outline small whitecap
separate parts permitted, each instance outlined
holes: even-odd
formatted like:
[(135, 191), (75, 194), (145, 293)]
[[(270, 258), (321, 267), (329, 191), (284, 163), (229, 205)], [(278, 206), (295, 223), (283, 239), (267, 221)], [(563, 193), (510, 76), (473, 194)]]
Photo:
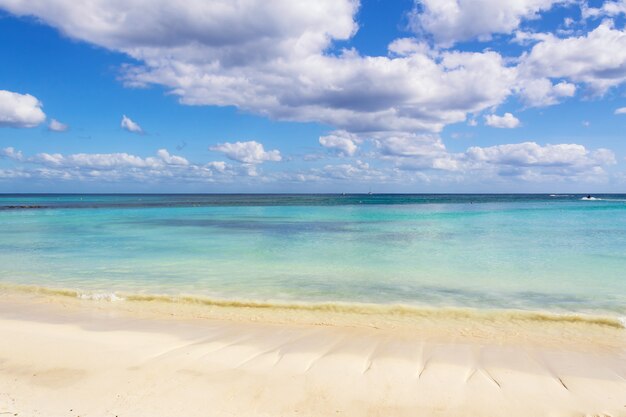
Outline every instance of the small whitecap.
[(114, 293), (79, 293), (78, 296), (79, 299), (87, 300), (100, 301), (109, 301), (111, 302), (122, 301), (125, 299), (118, 296)]

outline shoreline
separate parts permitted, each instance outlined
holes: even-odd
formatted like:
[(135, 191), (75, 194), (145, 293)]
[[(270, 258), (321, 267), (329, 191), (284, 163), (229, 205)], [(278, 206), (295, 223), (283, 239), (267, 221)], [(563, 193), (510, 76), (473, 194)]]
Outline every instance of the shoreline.
[(530, 326), (521, 323), (483, 322), (431, 317), (379, 327), (355, 321), (352, 316), (330, 322), (328, 318), (305, 315), (278, 319), (248, 309), (244, 315), (228, 307), (185, 306), (162, 303), (119, 303), (35, 294), (13, 294), (0, 302), (0, 332), (9, 343), (0, 343), (0, 413), (14, 412), (21, 416), (160, 416), (183, 415), (247, 416), (406, 415), (477, 416), (573, 416), (589, 414), (626, 415), (626, 330), (607, 326), (562, 322), (548, 322)]
[[(98, 302), (107, 302), (120, 306), (128, 306), (132, 310), (141, 310), (140, 305), (162, 307), (153, 309), (156, 315), (159, 310), (167, 310), (168, 315), (172, 309), (182, 314), (195, 306), (198, 313), (203, 308), (214, 313), (218, 311), (231, 311), (248, 312), (240, 315), (243, 320), (247, 320), (256, 315), (267, 319), (281, 322), (280, 317), (289, 314), (302, 317), (307, 314), (330, 318), (326, 324), (333, 325), (332, 316), (361, 317), (366, 320), (382, 318), (381, 325), (389, 324), (393, 326), (403, 323), (410, 326), (414, 321), (425, 320), (465, 320), (492, 323), (504, 322), (551, 323), (576, 324), (608, 327), (626, 330), (626, 318), (619, 315), (596, 313), (536, 310), (458, 307), (423, 306), (397, 303), (387, 304), (336, 301), (322, 302), (214, 298), (202, 295), (182, 294), (161, 294), (118, 292), (93, 292), (67, 288), (57, 288), (34, 285), (0, 283), (0, 297), (47, 297), (51, 300), (66, 301), (76, 300)], [(355, 325), (364, 320), (355, 320)]]

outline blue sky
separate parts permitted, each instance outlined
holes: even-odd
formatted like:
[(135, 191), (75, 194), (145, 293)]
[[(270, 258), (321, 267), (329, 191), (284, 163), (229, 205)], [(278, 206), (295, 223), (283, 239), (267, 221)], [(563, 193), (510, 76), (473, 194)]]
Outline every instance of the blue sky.
[(5, 59), (0, 69), (0, 192), (362, 192), (370, 190), (377, 192), (626, 192), (626, 29), (626, 1), (490, 0), (380, 0), (260, 1), (194, 0), (176, 5), (156, 0), (148, 12), (143, 1), (61, 0), (55, 2), (0, 0), (0, 52)]

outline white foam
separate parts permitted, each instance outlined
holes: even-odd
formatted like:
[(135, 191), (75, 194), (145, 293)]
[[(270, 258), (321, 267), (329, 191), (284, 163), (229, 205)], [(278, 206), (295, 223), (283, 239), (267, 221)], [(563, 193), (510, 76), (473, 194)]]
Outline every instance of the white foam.
[(117, 296), (115, 293), (80, 293), (76, 296), (80, 299), (86, 300), (101, 301), (108, 301), (110, 302), (123, 301), (125, 298)]
[(584, 197), (580, 199), (584, 201), (598, 201), (617, 202), (626, 202), (626, 199), (610, 198), (605, 198), (589, 197)]

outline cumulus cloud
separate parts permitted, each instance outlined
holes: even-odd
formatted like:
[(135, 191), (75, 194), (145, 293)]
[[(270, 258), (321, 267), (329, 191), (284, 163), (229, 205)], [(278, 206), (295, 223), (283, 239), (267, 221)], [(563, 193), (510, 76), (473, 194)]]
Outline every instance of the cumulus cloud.
[(528, 32), (521, 30), (517, 30), (514, 34), (512, 41), (513, 42), (524, 46), (530, 44), (540, 41), (544, 40), (550, 36), (550, 33), (534, 32)]
[(445, 147), (438, 135), (422, 134), (421, 135), (396, 132), (397, 133), (382, 136), (375, 140), (376, 146), (382, 155), (389, 156), (415, 157), (439, 155), (445, 151)]
[(35, 127), (44, 122), (46, 117), (43, 111), (41, 102), (35, 97), (29, 94), (22, 94), (0, 89), (0, 127), (29, 128)]
[(214, 161), (207, 164), (206, 163), (206, 167), (210, 168), (220, 173), (225, 173), (228, 168), (228, 166), (225, 162), (221, 161)]
[(415, 171), (434, 170), (453, 170), (457, 169), (457, 163), (452, 155), (448, 152), (439, 135), (433, 134), (419, 134), (399, 132), (379, 135), (374, 141), (376, 148), (380, 155), (381, 159), (393, 162), (399, 169)]
[(294, 173), (280, 173), (274, 178), (284, 181), (311, 182), (329, 182), (334, 183), (339, 182), (362, 183), (371, 185), (372, 182), (381, 183), (397, 178), (393, 170), (385, 169), (380, 169), (373, 167), (368, 163), (361, 160), (356, 160), (351, 163), (332, 164), (328, 164), (320, 168), (313, 168), (306, 171)]
[(126, 130), (132, 133), (142, 134), (143, 130), (140, 126), (140, 125), (135, 122), (131, 119), (125, 115), (123, 115), (122, 118), (120, 126), (125, 130)]
[(0, 151), (0, 156), (8, 158), (17, 161), (23, 161), (24, 157), (21, 151), (17, 151), (12, 147), (8, 147), (1, 150)]
[(165, 149), (159, 149), (157, 154), (161, 160), (167, 164), (172, 165), (188, 166), (189, 164), (188, 160), (180, 156), (172, 155)]
[(350, 163), (331, 165), (291, 174), (283, 172), (279, 178), (300, 181), (344, 181), (374, 183), (406, 183), (415, 181), (444, 183), (499, 182), (531, 182), (540, 183), (569, 182), (583, 183), (603, 181), (608, 178), (607, 168), (616, 163), (616, 158), (612, 151), (605, 149), (590, 150), (579, 144), (553, 144), (542, 145), (535, 142), (529, 142), (483, 147), (470, 147), (466, 151), (457, 153), (448, 151), (437, 135), (414, 135), (399, 133), (389, 137), (380, 137), (374, 140), (378, 154), (375, 158), (392, 163), (392, 165), (374, 166), (361, 160)]
[(349, 51), (339, 56), (327, 56), (318, 51), (306, 57), (286, 56), (277, 61), (253, 62), (234, 68), (224, 68), (220, 62), (192, 63), (159, 60), (158, 65), (135, 68), (130, 77), (135, 81), (165, 85), (180, 96), (183, 103), (199, 105), (234, 105), (240, 108), (282, 120), (322, 122), (350, 132), (365, 132), (391, 130), (424, 130), (439, 131), (447, 124), (465, 120), (467, 112), (476, 112), (501, 103), (510, 95), (515, 73), (496, 52), (445, 52), (436, 58), (419, 51), (400, 57), (364, 57)]
[(610, 88), (626, 82), (626, 32), (614, 28), (611, 22), (602, 22), (595, 30), (584, 35), (566, 38), (559, 38), (552, 35), (535, 45), (530, 52), (522, 57), (519, 69), (521, 76), (530, 79), (546, 78), (557, 79), (565, 78), (578, 83), (585, 83), (595, 94), (603, 94)]
[(150, 5), (150, 12), (146, 13), (144, 0), (129, 0), (121, 3), (102, 0), (71, 0), (22, 2), (0, 0), (0, 6), (18, 15), (33, 15), (70, 36), (125, 53), (143, 64), (125, 66), (124, 80), (129, 85), (161, 84), (180, 97), (182, 103), (193, 105), (233, 105), (242, 109), (281, 120), (322, 122), (350, 132), (440, 130), (447, 124), (464, 121), (468, 113), (478, 112), (501, 103), (511, 94), (516, 72), (495, 52), (433, 52), (425, 45), (409, 39), (392, 43), (389, 56), (368, 57), (350, 49), (333, 55), (325, 53), (334, 41), (349, 39), (359, 28), (354, 18), (359, 4), (357, 0), (320, 0), (312, 4), (287, 0), (272, 1), (254, 0), (205, 2), (198, 0), (181, 3), (158, 0)]
[(121, 168), (147, 168), (156, 169), (170, 165), (188, 165), (188, 163), (183, 157), (173, 157), (164, 149), (157, 151), (158, 158), (150, 157), (144, 158), (126, 153), (94, 154), (81, 153), (75, 154), (65, 155), (58, 153), (40, 153), (26, 160), (29, 162), (37, 163), (55, 167), (80, 168), (106, 169)]
[(626, 107), (622, 107), (617, 109), (616, 109), (614, 113), (615, 115), (619, 115), (626, 114)]
[(485, 124), (488, 126), (498, 128), (515, 128), (519, 127), (521, 123), (519, 119), (515, 117), (512, 113), (507, 112), (503, 116), (499, 116), (495, 114), (485, 115)]
[(613, 17), (617, 16), (621, 14), (626, 14), (626, 0), (618, 0), (616, 1), (606, 1), (599, 7), (590, 7), (584, 2), (581, 8), (581, 14), (584, 19), (592, 18), (609, 17)]
[(418, 53), (429, 55), (434, 53), (431, 48), (427, 43), (423, 41), (419, 41), (414, 38), (400, 38), (391, 42), (388, 47), (388, 50), (390, 54), (398, 56), (409, 56)]
[[(544, 33), (530, 33), (519, 29), (520, 23), (569, 0), (423, 0), (417, 3), (410, 19), (415, 29), (431, 35), (440, 46), (471, 39), (487, 39), (497, 33), (516, 33), (516, 39), (525, 46), (534, 43), (530, 51), (515, 59), (505, 59), (496, 51), (464, 52), (430, 47), (423, 37), (396, 39), (389, 44), (387, 56), (364, 56), (352, 49), (328, 53), (334, 42), (350, 39), (359, 28), (355, 18), (360, 3), (356, 0), (318, 0), (313, 8), (309, 3), (280, 0), (268, 2), (262, 0), (214, 1), (190, 0), (183, 4), (157, 0), (148, 5), (142, 0), (115, 2), (103, 0), (59, 0), (55, 2), (0, 0), (0, 7), (14, 14), (34, 16), (71, 37), (125, 53), (139, 62), (124, 66), (122, 77), (128, 86), (162, 85), (188, 105), (228, 105), (280, 120), (321, 122), (351, 133), (441, 131), (445, 125), (460, 122), (503, 103), (513, 94), (518, 94), (527, 106), (553, 105), (576, 94), (578, 84), (583, 83), (599, 94), (626, 81), (626, 35), (606, 21), (589, 33), (566, 38)], [(613, 10), (619, 2), (605, 2), (603, 8)], [(134, 123), (125, 123), (131, 132), (140, 127)]]
[(514, 178), (532, 181), (557, 180), (586, 180), (597, 175), (599, 179), (607, 174), (606, 168), (616, 163), (615, 153), (607, 149), (590, 150), (579, 144), (553, 144), (541, 145), (535, 142), (528, 142), (487, 147), (470, 147), (466, 151), (456, 153), (448, 151), (438, 135), (420, 135), (398, 134), (378, 139), (375, 142), (380, 159), (392, 162), (397, 169), (425, 173), (437, 171), (439, 180), (452, 177), (456, 181), (469, 181), (479, 178), (490, 180), (497, 178)]
[(465, 156), (474, 161), (484, 162), (495, 164), (520, 166), (569, 167), (580, 169), (595, 165), (607, 165), (616, 163), (613, 152), (602, 148), (595, 151), (589, 151), (583, 145), (575, 144), (540, 145), (534, 142), (523, 142), (525, 143), (500, 145), (489, 147), (470, 147)]
[(353, 156), (356, 152), (358, 148), (358, 144), (361, 143), (360, 138), (356, 135), (343, 130), (335, 131), (328, 135), (322, 136), (319, 138), (319, 142), (322, 146), (335, 152), (343, 156)]
[(55, 119), (51, 119), (48, 125), (48, 130), (55, 132), (64, 132), (68, 130), (69, 126), (66, 124), (62, 123)]
[(320, 178), (338, 180), (348, 180), (369, 181), (374, 180), (379, 181), (384, 180), (384, 172), (373, 168), (369, 164), (360, 160), (358, 160), (351, 164), (326, 165), (321, 169), (314, 169), (310, 172), (312, 173)]
[[(362, 161), (324, 167), (301, 174), (306, 178), (397, 178), (396, 171), (412, 170), (413, 175), (429, 171), (538, 178), (599, 172), (611, 163), (612, 152), (605, 150), (588, 150), (580, 145), (540, 145), (534, 142), (473, 149), (456, 153), (447, 150), (438, 134), (448, 124), (464, 122), (474, 126), (486, 110), (489, 114), (515, 94), (527, 106), (551, 106), (575, 95), (585, 85), (598, 95), (626, 81), (626, 33), (605, 20), (595, 30), (575, 34), (526, 33), (520, 25), (564, 0), (421, 0), (410, 17), (414, 29), (422, 36), (399, 38), (389, 43), (387, 56), (367, 56), (354, 49), (335, 50), (336, 42), (350, 39), (358, 29), (356, 14), (360, 3), (356, 0), (318, 0), (313, 7), (310, 2), (247, 0), (191, 0), (181, 3), (159, 0), (147, 4), (144, 0), (82, 0), (32, 1), (0, 0), (0, 7), (14, 14), (32, 16), (62, 31), (67, 36), (127, 54), (134, 60), (122, 68), (121, 78), (127, 86), (161, 85), (187, 105), (235, 106), (240, 109), (279, 120), (322, 122), (336, 129), (318, 139), (321, 146), (347, 157), (357, 155), (361, 137), (373, 141), (372, 156), (391, 166), (389, 171)], [(84, 176), (88, 169), (101, 175), (133, 171), (138, 175), (160, 170), (172, 176), (258, 175), (258, 166), (265, 161), (281, 161), (279, 150), (266, 150), (258, 141), (220, 143), (210, 148), (239, 163), (230, 165), (220, 161), (199, 165), (163, 150), (148, 158), (125, 154), (41, 154), (25, 157), (15, 150), (4, 152), (4, 156), (51, 171), (64, 169)], [(444, 48), (466, 40), (487, 40), (495, 34), (514, 34), (516, 42), (527, 51), (518, 57), (505, 57), (489, 48), (477, 53)], [(501, 116), (490, 114), (484, 117), (487, 125), (514, 128), (520, 121), (509, 112)], [(138, 124), (124, 115), (121, 127), (136, 133), (143, 132)], [(557, 159), (558, 151), (573, 159)], [(0, 126), (5, 110), (0, 101)]]
[(210, 150), (223, 153), (230, 159), (246, 164), (259, 164), (268, 161), (281, 161), (282, 157), (278, 150), (265, 151), (265, 150), (262, 144), (255, 141), (250, 141), (242, 142), (238, 141), (233, 143), (225, 142), (209, 148)]
[(358, 6), (358, 0), (317, 0), (314, 5), (288, 0), (277, 0), (270, 2), (259, 0), (242, 0), (234, 2), (229, 0), (188, 0), (184, 4), (163, 0), (154, 0), (148, 4), (141, 0), (118, 1), (102, 0), (61, 0), (50, 2), (37, 0), (28, 2), (9, 0), (1, 0), (0, 6), (15, 14), (38, 16), (48, 23), (63, 30), (69, 36), (107, 47), (141, 55), (146, 59), (161, 56), (160, 48), (168, 49), (172, 55), (201, 55), (208, 53), (231, 65), (241, 63), (240, 59), (265, 59), (264, 53), (273, 50), (273, 56), (284, 54), (293, 49), (304, 51), (317, 50), (326, 46), (330, 38), (347, 39), (358, 28), (352, 17)]
[(93, 180), (115, 181), (132, 180), (141, 182), (171, 180), (182, 181), (213, 182), (219, 180), (224, 180), (236, 175), (246, 175), (245, 172), (233, 169), (227, 164), (221, 161), (215, 161), (204, 164), (192, 163), (182, 156), (172, 155), (165, 149), (158, 150), (155, 156), (143, 157), (126, 153), (79, 153), (73, 154), (51, 153), (38, 153), (27, 157), (20, 151), (8, 146), (0, 151), (0, 157), (8, 158), (18, 164), (17, 168), (1, 171), (0, 178), (33, 178), (88, 181)]
[(459, 157), (464, 169), (479, 173), (499, 177), (507, 177), (536, 182), (557, 180), (562, 181), (597, 181), (606, 177), (606, 167), (616, 163), (615, 155), (611, 150), (601, 148), (591, 151), (581, 145), (573, 144), (540, 145), (534, 142), (524, 142), (526, 143), (499, 145), (490, 147), (472, 147)]
[(514, 1), (488, 0), (415, 0), (416, 6), (411, 16), (411, 26), (417, 32), (425, 32), (431, 34), (436, 42), (443, 46), (451, 46), (455, 43), (474, 39), (485, 41), (491, 39), (494, 34), (507, 34), (513, 32), (520, 24), (523, 19), (532, 19), (537, 17), (540, 12), (548, 10), (555, 4), (564, 2), (560, 0), (518, 0)]
[(539, 107), (553, 105), (561, 102), (564, 98), (573, 97), (576, 92), (576, 85), (568, 82), (562, 81), (556, 84), (546, 78), (531, 79), (520, 80), (519, 85), (519, 92), (522, 99), (526, 104), (532, 107)]
[[(415, 181), (429, 182), (514, 181), (548, 182), (557, 181), (599, 181), (606, 178), (606, 168), (616, 163), (616, 158), (612, 151), (605, 149), (590, 150), (579, 144), (541, 145), (535, 142), (530, 142), (483, 147), (470, 147), (464, 152), (454, 153), (447, 150), (437, 135), (413, 135), (399, 133), (391, 137), (381, 137), (374, 140), (377, 154), (373, 158), (392, 163), (380, 166), (361, 160), (315, 168), (304, 171), (283, 171), (260, 176), (257, 181), (269, 182), (276, 181), (347, 181), (371, 183), (403, 183)], [(14, 161), (17, 167), (0, 170), (0, 178), (31, 178), (87, 181), (94, 180), (111, 182), (130, 180), (145, 182), (163, 181), (220, 182), (229, 182), (236, 178), (259, 176), (256, 164), (245, 163), (232, 166), (220, 160), (202, 164), (193, 163), (181, 156), (173, 155), (164, 149), (158, 150), (155, 156), (143, 157), (126, 153), (94, 154), (81, 153), (75, 154), (43, 153), (27, 156), (13, 148), (0, 149), (0, 156)]]

